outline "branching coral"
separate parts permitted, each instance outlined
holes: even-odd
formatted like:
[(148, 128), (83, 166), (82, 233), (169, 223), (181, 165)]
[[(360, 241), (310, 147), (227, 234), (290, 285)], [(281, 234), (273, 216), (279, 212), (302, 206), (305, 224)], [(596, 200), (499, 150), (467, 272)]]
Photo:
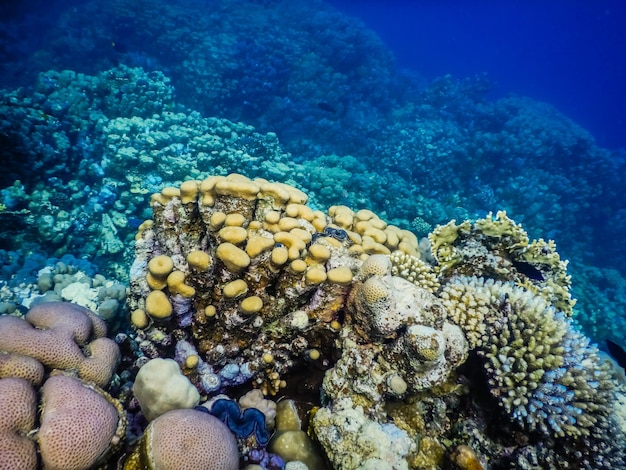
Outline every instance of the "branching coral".
[(599, 359), (598, 352), (563, 313), (557, 311), (542, 298), (520, 287), (476, 278), (467, 278), (454, 281), (443, 288), (444, 302), (452, 313), (450, 318), (460, 324), (485, 362), (489, 390), (509, 417), (527, 431), (554, 438), (566, 452), (578, 447), (585, 441), (585, 448), (604, 446), (608, 449), (612, 448), (609, 428), (616, 428), (612, 415), (614, 382), (608, 365)]

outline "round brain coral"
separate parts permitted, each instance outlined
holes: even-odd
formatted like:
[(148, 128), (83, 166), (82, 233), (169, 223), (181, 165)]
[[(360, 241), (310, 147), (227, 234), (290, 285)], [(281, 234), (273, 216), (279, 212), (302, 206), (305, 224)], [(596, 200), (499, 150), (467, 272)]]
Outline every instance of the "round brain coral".
[[(103, 387), (107, 385), (118, 363), (120, 356), (119, 349), (114, 341), (102, 336), (106, 334), (104, 322), (88, 309), (68, 302), (47, 302), (38, 304), (29, 310), (25, 317), (5, 316), (0, 317), (0, 350), (34, 358), (46, 367), (77, 371), (82, 378)], [(83, 347), (87, 352), (87, 357), (83, 351)]]
[(169, 359), (154, 358), (141, 367), (136, 377), (133, 387), (133, 391), (147, 420), (150, 421), (171, 410), (179, 408), (191, 408), (199, 403), (199, 393), (189, 379), (183, 375), (176, 361)]
[(63, 376), (53, 376), (47, 380), (42, 389), (42, 414), (41, 423), (37, 438), (44, 467), (54, 469), (87, 469), (102, 461), (119, 443), (124, 434), (125, 422), (118, 410), (107, 395), (103, 392), (86, 385), (76, 378)]
[(138, 446), (125, 463), (124, 470), (137, 470), (145, 468), (153, 468), (161, 470), (174, 470), (178, 469), (195, 470), (209, 469), (214, 470), (237, 470), (239, 466), (239, 454), (235, 438), (226, 425), (214, 416), (201, 411), (190, 409), (170, 411), (152, 421), (146, 430)]
[(13, 469), (28, 470), (37, 468), (37, 461), (35, 443), (25, 436), (35, 427), (35, 419), (37, 412), (36, 406), (37, 400), (35, 391), (27, 380), (20, 378), (6, 378), (0, 380), (0, 469)]

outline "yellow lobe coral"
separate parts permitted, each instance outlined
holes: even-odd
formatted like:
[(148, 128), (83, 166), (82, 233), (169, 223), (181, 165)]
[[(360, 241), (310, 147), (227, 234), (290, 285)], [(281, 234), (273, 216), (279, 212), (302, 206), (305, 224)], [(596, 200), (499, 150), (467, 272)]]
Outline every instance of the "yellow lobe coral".
[(257, 313), (261, 310), (263, 306), (263, 302), (261, 298), (257, 296), (251, 296), (243, 299), (240, 305), (241, 311), (245, 314), (250, 314)]
[(302, 260), (300, 259), (296, 259), (291, 262), (289, 266), (290, 270), (294, 272), (295, 273), (302, 273), (306, 271), (307, 267), (306, 263)]
[(284, 247), (280, 246), (282, 247), (277, 247), (272, 250), (271, 257), (271, 262), (277, 266), (281, 266), (286, 263), (289, 258), (288, 250)]
[(211, 176), (207, 178), (200, 183), (199, 189), (202, 195), (201, 201), (203, 206), (212, 207), (215, 203), (215, 186), (217, 182), (225, 179), (225, 177), (215, 175), (217, 176)]
[(345, 286), (350, 284), (352, 281), (353, 275), (351, 271), (347, 266), (341, 266), (330, 270), (327, 273), (327, 277), (329, 282), (336, 284)]
[(166, 255), (160, 255), (151, 259), (148, 264), (149, 273), (158, 278), (163, 278), (167, 277), (174, 267), (172, 259)]
[(180, 187), (180, 193), (181, 203), (186, 204), (195, 201), (198, 193), (200, 182), (196, 180), (190, 180), (182, 183)]
[(223, 287), (223, 293), (225, 297), (230, 298), (235, 298), (245, 294), (248, 292), (248, 284), (243, 280), (239, 279), (231, 282), (227, 284)]
[(243, 243), (247, 238), (247, 230), (242, 227), (236, 226), (226, 226), (219, 230), (219, 237), (225, 242), (231, 243), (235, 245), (239, 245)]
[(260, 189), (259, 185), (252, 181), (242, 179), (233, 181), (223, 180), (216, 183), (215, 188), (215, 192), (220, 195), (233, 196), (241, 198), (250, 201), (255, 200)]
[(305, 279), (308, 284), (317, 285), (323, 283), (327, 279), (327, 275), (324, 269), (316, 267), (308, 269), (305, 275)]
[(208, 253), (199, 250), (195, 250), (190, 252), (187, 256), (187, 262), (191, 268), (197, 271), (206, 271), (209, 267), (211, 263), (211, 258)]
[(300, 256), (300, 251), (306, 248), (304, 241), (295, 235), (291, 233), (287, 232), (279, 232), (274, 235), (274, 242), (282, 244), (286, 246), (288, 250), (288, 259), (293, 260)]
[(173, 271), (167, 278), (168, 289), (172, 293), (178, 294), (184, 297), (192, 297), (195, 293), (195, 289), (189, 285), (185, 284), (185, 274), (180, 271)]
[(231, 272), (240, 272), (249, 266), (250, 262), (250, 258), (246, 252), (231, 243), (223, 243), (218, 246), (216, 253), (217, 256)]
[(142, 329), (149, 325), (149, 319), (146, 313), (143, 309), (135, 309), (131, 314), (131, 323), (137, 328)]
[(209, 225), (212, 230), (218, 230), (222, 227), (226, 220), (227, 216), (222, 212), (214, 212), (210, 217), (209, 221)]
[(146, 297), (146, 311), (152, 318), (159, 319), (165, 319), (170, 317), (172, 313), (172, 306), (166, 294), (159, 290), (154, 290)]
[(269, 237), (261, 236), (252, 236), (248, 241), (246, 245), (245, 252), (251, 257), (249, 258), (254, 258), (266, 251), (267, 251), (274, 246), (274, 239)]
[(236, 213), (227, 214), (223, 224), (226, 226), (239, 226), (239, 227), (243, 226), (244, 222), (245, 222), (245, 218), (242, 214)]
[(319, 263), (322, 263), (329, 259), (331, 255), (329, 248), (323, 245), (319, 244), (312, 244), (308, 250), (308, 256), (312, 259)]
[(283, 231), (288, 232), (295, 228), (299, 227), (299, 223), (297, 219), (289, 217), (282, 217), (278, 222), (278, 226), (279, 230)]

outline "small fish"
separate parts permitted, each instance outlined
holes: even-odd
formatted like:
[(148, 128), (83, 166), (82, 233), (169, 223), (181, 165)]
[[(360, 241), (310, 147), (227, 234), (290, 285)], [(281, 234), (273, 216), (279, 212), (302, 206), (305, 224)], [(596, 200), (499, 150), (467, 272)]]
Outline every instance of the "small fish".
[(626, 352), (623, 347), (612, 341), (607, 338), (606, 343), (609, 353), (615, 360), (619, 365), (621, 367), (626, 369)]
[(337, 113), (337, 109), (329, 104), (330, 103), (322, 102), (318, 102), (317, 105), (318, 108), (324, 111), (335, 114)]
[(517, 269), (517, 271), (531, 279), (539, 281), (543, 281), (544, 277), (541, 271), (529, 263), (521, 261), (512, 261), (513, 266)]
[(128, 52), (128, 47), (125, 45), (119, 42), (111, 41), (111, 47), (117, 52), (123, 54)]

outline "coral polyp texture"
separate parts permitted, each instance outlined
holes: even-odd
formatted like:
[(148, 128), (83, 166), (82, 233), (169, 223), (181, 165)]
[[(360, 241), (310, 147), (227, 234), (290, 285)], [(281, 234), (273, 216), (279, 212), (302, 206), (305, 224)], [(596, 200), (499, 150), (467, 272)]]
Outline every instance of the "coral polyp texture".
[(239, 455), (235, 438), (224, 424), (216, 418), (204, 412), (188, 409), (177, 409), (163, 414), (150, 423), (134, 451), (126, 460), (124, 464), (124, 470), (137, 470), (151, 468), (164, 470), (182, 468), (194, 470), (198, 469), (235, 470), (239, 468)]

